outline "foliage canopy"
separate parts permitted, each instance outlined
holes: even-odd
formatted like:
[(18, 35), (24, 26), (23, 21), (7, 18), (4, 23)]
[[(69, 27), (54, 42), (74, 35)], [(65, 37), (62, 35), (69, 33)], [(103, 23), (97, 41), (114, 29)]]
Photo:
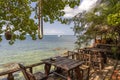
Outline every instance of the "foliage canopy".
[[(82, 47), (80, 45), (83, 43), (87, 42), (85, 41), (89, 42), (88, 40), (94, 39), (98, 34), (99, 37), (99, 35), (104, 38), (106, 38), (106, 37), (118, 40), (119, 43), (120, 41), (120, 1), (118, 0), (101, 0), (101, 3), (97, 6), (91, 10), (83, 14), (84, 15), (78, 15), (77, 18), (76, 17), (73, 18), (73, 21), (77, 23), (75, 23), (74, 26), (74, 30), (77, 35), (77, 39), (78, 38), (76, 42), (78, 43), (76, 44), (80, 46), (78, 47)], [(77, 20), (75, 21), (75, 19), (74, 18), (76, 18), (76, 19), (78, 18), (81, 20)], [(80, 23), (79, 27), (78, 24), (76, 27), (76, 24), (77, 24)], [(82, 24), (85, 24), (83, 28)], [(83, 33), (82, 35), (80, 34)], [(81, 17), (82, 16), (82, 19)]]
[[(37, 8), (40, 7), (39, 1), (41, 1), (39, 0), (0, 0), (0, 34), (4, 34), (7, 30), (8, 31), (12, 34), (12, 37), (9, 42), (11, 44), (13, 44), (16, 39), (25, 40), (26, 38), (26, 36), (24, 35), (28, 34), (33, 38), (31, 39), (35, 40), (37, 39), (36, 35), (37, 35), (38, 24), (39, 23), (35, 22), (35, 19), (37, 20), (38, 19), (38, 15), (39, 15), (37, 11)], [(80, 1), (81, 0), (41, 0), (42, 1), (42, 8), (41, 13), (44, 21), (47, 22), (53, 23), (55, 20), (60, 21), (60, 22), (65, 24), (66, 23), (66, 19), (63, 18), (63, 16), (65, 13), (63, 10), (66, 5), (68, 5), (72, 8), (73, 8), (77, 5), (79, 5)], [(31, 7), (31, 3), (33, 2), (38, 3), (35, 8)], [(36, 12), (36, 14), (34, 18), (36, 19), (31, 18), (30, 17), (32, 13), (32, 12)], [(2, 41), (2, 36), (0, 36), (0, 41)]]

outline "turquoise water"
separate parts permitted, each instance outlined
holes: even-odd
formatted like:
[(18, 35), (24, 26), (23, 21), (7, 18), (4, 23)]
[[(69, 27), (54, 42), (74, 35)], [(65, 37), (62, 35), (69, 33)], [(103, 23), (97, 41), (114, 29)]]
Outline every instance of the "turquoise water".
[(43, 39), (42, 40), (38, 40), (40, 39), (33, 41), (35, 40), (30, 40), (32, 39), (28, 36), (27, 35), (27, 39), (23, 41), (17, 40), (16, 41), (12, 46), (8, 44), (8, 41), (4, 39), (2, 40), (4, 41), (0, 42), (0, 66), (4, 65), (2, 64), (13, 63), (22, 63), (26, 64), (26, 65), (35, 63), (40, 62), (40, 60), (51, 56), (55, 56), (63, 53), (68, 50), (73, 50), (75, 46), (74, 43), (76, 39), (76, 37), (74, 36), (66, 35), (59, 37), (56, 35), (45, 35)]

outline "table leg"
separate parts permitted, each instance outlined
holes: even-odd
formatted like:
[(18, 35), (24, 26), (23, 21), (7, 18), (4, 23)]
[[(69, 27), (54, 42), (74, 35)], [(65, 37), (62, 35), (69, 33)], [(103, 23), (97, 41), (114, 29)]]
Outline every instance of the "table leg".
[(70, 76), (70, 71), (68, 71), (67, 74), (67, 80), (72, 80)]
[(44, 70), (45, 68), (45, 74), (48, 76), (50, 72), (51, 65), (49, 64), (45, 64)]
[(80, 68), (78, 67), (76, 67), (75, 70), (75, 74), (77, 78), (77, 80), (83, 80), (83, 77), (80, 72)]

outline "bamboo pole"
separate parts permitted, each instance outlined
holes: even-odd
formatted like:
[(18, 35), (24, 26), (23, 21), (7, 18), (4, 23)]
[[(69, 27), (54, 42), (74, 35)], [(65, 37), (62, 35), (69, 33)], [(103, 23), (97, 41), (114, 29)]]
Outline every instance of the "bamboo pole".
[(38, 0), (40, 1), (37, 3), (39, 3), (38, 8), (38, 12), (39, 10), (38, 15), (38, 38), (41, 39), (43, 38), (43, 24), (42, 11), (42, 0)]

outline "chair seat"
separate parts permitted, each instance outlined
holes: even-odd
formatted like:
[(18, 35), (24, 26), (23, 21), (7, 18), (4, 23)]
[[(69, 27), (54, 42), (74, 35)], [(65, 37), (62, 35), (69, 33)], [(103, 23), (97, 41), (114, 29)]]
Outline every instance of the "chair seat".
[(80, 65), (80, 69), (84, 70), (89, 68), (90, 67), (86, 65), (82, 65), (81, 67)]
[(90, 67), (86, 65), (82, 65), (81, 67), (80, 65), (80, 69), (82, 73), (82, 78), (83, 76), (82, 80), (89, 80), (89, 73)]
[(34, 73), (35, 79), (38, 80), (43, 80), (47, 77), (46, 76), (45, 74), (41, 72), (36, 72), (38, 73)]

